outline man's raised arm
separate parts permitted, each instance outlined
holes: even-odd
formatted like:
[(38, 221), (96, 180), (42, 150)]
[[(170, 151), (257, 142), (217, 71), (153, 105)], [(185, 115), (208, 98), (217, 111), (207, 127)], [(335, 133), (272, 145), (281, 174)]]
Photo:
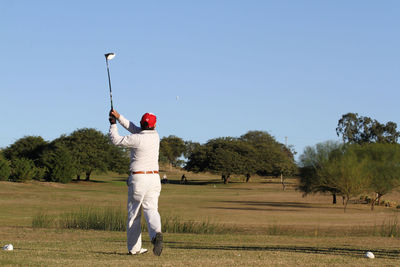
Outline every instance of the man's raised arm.
[(123, 116), (116, 111), (114, 109), (110, 111), (110, 116), (114, 116), (125, 129), (132, 133), (139, 133), (141, 130), (141, 128), (136, 126), (136, 125), (128, 120)]

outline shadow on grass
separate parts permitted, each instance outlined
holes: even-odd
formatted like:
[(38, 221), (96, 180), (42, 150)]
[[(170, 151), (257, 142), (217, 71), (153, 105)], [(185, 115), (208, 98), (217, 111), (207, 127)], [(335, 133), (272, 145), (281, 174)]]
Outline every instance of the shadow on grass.
[[(283, 184), (279, 181), (262, 181), (258, 183), (263, 184), (272, 184), (277, 185), (281, 185)], [(286, 182), (285, 180), (285, 185), (288, 186), (293, 186), (298, 184), (291, 182)]]
[[(62, 249), (48, 248), (44, 249), (26, 248), (14, 248), (15, 251), (43, 251), (60, 252), (64, 252), (67, 251)], [(107, 255), (114, 255), (129, 256), (133, 257), (128, 252), (124, 253), (123, 252), (119, 252), (113, 251), (115, 252), (99, 251), (91, 251), (89, 252), (98, 254)]]
[(189, 180), (185, 183), (181, 183), (181, 181), (179, 180), (168, 180), (168, 183), (166, 184), (183, 185), (181, 186), (188, 185), (207, 185), (216, 184), (220, 184), (220, 182), (215, 180), (199, 181), (193, 180)]
[[(248, 246), (216, 245), (210, 245), (197, 243), (177, 242), (164, 242), (165, 246), (165, 249), (173, 249), (196, 250), (211, 250), (234, 251), (258, 251), (281, 252), (303, 253), (312, 254), (335, 255), (347, 256), (360, 258), (369, 250), (365, 249), (359, 249), (331, 247), (313, 247), (291, 246)], [(376, 257), (381, 258), (400, 260), (400, 250), (380, 249), (375, 250), (370, 250)], [(91, 253), (106, 255), (133, 256), (126, 252), (96, 251), (91, 251)], [(34, 251), (38, 249), (30, 248), (15, 248), (15, 250), (26, 251)], [(58, 249), (45, 249), (48, 251), (65, 251)]]
[(227, 203), (244, 205), (249, 206), (263, 206), (276, 207), (280, 207), (303, 208), (319, 208), (318, 206), (314, 206), (310, 204), (306, 203), (298, 202), (274, 202), (256, 201), (220, 201), (220, 203)]
[[(290, 252), (299, 253), (320, 254), (337, 255), (357, 257), (363, 257), (368, 250), (365, 249), (329, 247), (313, 247), (291, 246), (243, 246), (221, 245), (191, 244), (190, 243), (178, 244), (175, 242), (164, 242), (171, 248), (191, 250), (228, 250), (251, 251), (267, 251)], [(371, 250), (375, 255), (377, 257), (381, 258), (398, 259), (400, 260), (400, 250), (379, 249), (377, 250)]]
[(253, 190), (255, 189), (249, 188), (238, 188), (228, 187), (230, 188), (226, 187), (221, 187), (217, 189), (229, 190), (244, 191), (248, 191)]
[(72, 180), (72, 183), (108, 183), (108, 181), (92, 180), (83, 180), (85, 179), (81, 180), (77, 180), (76, 179)]
[(127, 256), (131, 257), (135, 255), (133, 255), (129, 254), (128, 252), (124, 253), (120, 252), (108, 252), (96, 251), (92, 251), (92, 253), (100, 254), (105, 255), (112, 255)]
[[(128, 178), (114, 177), (110, 177), (110, 179), (108, 180), (102, 181), (98, 181), (94, 180), (94, 183), (107, 183), (122, 182), (126, 183), (126, 182)], [(93, 181), (88, 181), (91, 182)]]
[(282, 209), (264, 208), (244, 207), (243, 208), (237, 207), (212, 207), (210, 206), (205, 208), (209, 209), (213, 209), (228, 210), (240, 210), (247, 211), (275, 211), (294, 212), (298, 212), (302, 210), (288, 209)]

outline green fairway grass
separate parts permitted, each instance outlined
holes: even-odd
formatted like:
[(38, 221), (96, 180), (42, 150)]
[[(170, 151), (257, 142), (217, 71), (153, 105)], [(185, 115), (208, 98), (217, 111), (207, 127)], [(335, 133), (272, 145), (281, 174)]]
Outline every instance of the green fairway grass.
[[(1, 242), (12, 242), (14, 246), (14, 251), (0, 251), (0, 265), (5, 266), (9, 265), (32, 266), (296, 266), (396, 266), (400, 264), (398, 248), (398, 240), (383, 238), (374, 238), (328, 237), (322, 238), (249, 235), (232, 234), (222, 235), (165, 234), (165, 247), (161, 257), (154, 256), (151, 252), (137, 256), (127, 255), (125, 243), (125, 233), (121, 232), (70, 230), (39, 229), (0, 227)], [(380, 249), (371, 250), (376, 254), (376, 259), (363, 259), (363, 254), (373, 246)], [(152, 248), (148, 238), (144, 237), (143, 247)]]
[[(35, 182), (23, 183), (0, 182), (0, 245), (14, 244), (14, 251), (0, 251), (0, 265), (41, 266), (126, 266), (130, 265), (149, 266), (290, 266), (298, 265), (329, 266), (400, 266), (400, 238), (389, 231), (399, 227), (400, 209), (377, 206), (373, 212), (366, 204), (350, 204), (345, 213), (341, 204), (332, 205), (330, 195), (317, 195), (304, 197), (295, 190), (296, 179), (288, 179), (289, 186), (283, 191), (278, 179), (254, 177), (247, 183), (243, 183), (241, 177), (232, 177), (232, 183), (224, 185), (218, 175), (186, 173), (189, 183), (184, 185), (179, 183), (182, 172), (177, 169), (166, 172), (171, 183), (163, 185), (158, 208), (163, 218), (178, 218), (182, 222), (206, 222), (224, 227), (230, 231), (223, 234), (211, 234), (165, 233), (165, 250), (160, 258), (151, 254), (151, 246), (147, 233), (143, 233), (144, 247), (149, 248), (149, 253), (138, 256), (126, 256), (126, 233), (121, 231), (102, 231), (53, 228), (32, 228), (32, 220), (39, 213), (55, 216), (87, 207), (99, 207), (119, 209), (125, 212), (127, 189), (124, 176), (111, 174), (94, 176), (92, 181), (66, 184)], [(400, 192), (393, 192), (384, 198), (400, 204)], [(377, 259), (363, 259), (365, 251), (372, 251)]]

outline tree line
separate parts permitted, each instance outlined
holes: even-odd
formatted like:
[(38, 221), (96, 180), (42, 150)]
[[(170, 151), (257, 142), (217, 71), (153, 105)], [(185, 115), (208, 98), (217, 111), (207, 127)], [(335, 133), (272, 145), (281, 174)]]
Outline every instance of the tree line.
[(304, 194), (317, 193), (328, 193), (332, 194), (334, 205), (336, 201), (336, 196), (342, 196), (344, 201), (345, 210), (351, 198), (366, 194), (372, 195), (371, 200), (371, 210), (380, 201), (381, 197), (389, 193), (400, 185), (400, 146), (397, 142), (400, 133), (397, 129), (397, 125), (393, 122), (383, 124), (368, 117), (359, 116), (355, 113), (346, 113), (338, 122), (337, 133), (342, 139), (344, 143), (329, 141), (319, 143), (314, 146), (307, 146), (299, 159), (300, 175), (300, 183), (299, 188)]
[[(93, 171), (101, 172), (110, 171), (125, 173), (129, 173), (129, 151), (109, 143), (108, 136), (94, 129), (84, 128), (75, 131), (69, 135), (63, 135), (49, 143), (39, 136), (29, 136), (23, 137), (1, 151), (0, 156), (0, 180), (25, 181), (32, 179), (66, 183), (70, 182), (74, 177), (79, 181), (83, 174), (88, 181)], [(245, 175), (248, 181), (251, 175), (256, 174), (263, 176), (270, 175), (294, 175), (297, 169), (294, 159), (294, 152), (291, 147), (287, 147), (277, 141), (266, 132), (258, 131), (250, 131), (239, 138), (225, 137), (213, 139), (204, 144), (184, 140), (176, 136), (163, 137), (160, 142), (160, 152), (159, 161), (170, 166), (181, 167), (189, 171), (198, 172), (206, 171), (220, 174), (224, 179), (225, 184), (229, 182), (230, 175)]]
[[(250, 131), (245, 134), (237, 138), (233, 137), (223, 137), (212, 139), (204, 144), (189, 141), (185, 141), (175, 136), (170, 136), (162, 139), (160, 144), (161, 158), (163, 161), (175, 166), (183, 165), (185, 170), (195, 172), (210, 172), (220, 174), (224, 179), (224, 183), (228, 183), (231, 175), (245, 175), (247, 182), (251, 175), (257, 174), (261, 176), (274, 175), (283, 177), (297, 174), (297, 167), (294, 158), (295, 153), (293, 149), (278, 142), (269, 133), (262, 131)], [(188, 160), (183, 163), (180, 157), (184, 157)]]
[[(231, 175), (243, 175), (248, 182), (252, 175), (267, 176), (280, 176), (283, 187), (285, 190), (285, 177), (299, 175), (299, 190), (305, 194), (326, 193), (332, 194), (332, 202), (336, 203), (336, 196), (342, 196), (346, 208), (349, 200), (362, 194), (372, 195), (371, 208), (384, 196), (400, 185), (400, 148), (397, 142), (400, 134), (395, 123), (391, 122), (384, 124), (368, 117), (360, 116), (356, 113), (346, 113), (338, 122), (336, 133), (344, 142), (329, 141), (306, 147), (296, 163), (294, 159), (295, 152), (292, 147), (278, 142), (269, 133), (262, 131), (250, 131), (239, 137), (221, 137), (210, 140), (203, 144), (185, 140), (173, 135), (161, 139), (159, 161), (170, 166), (181, 167), (188, 171), (197, 172), (209, 172), (219, 174), (227, 184)], [(68, 183), (74, 178), (79, 181), (84, 174), (84, 180), (89, 180), (94, 171), (100, 172), (111, 171), (124, 174), (129, 172), (129, 151), (109, 143), (108, 136), (94, 129), (84, 128), (75, 131), (69, 135), (63, 135), (49, 143), (39, 136), (25, 136), (0, 152), (0, 180), (23, 181), (32, 179)]]
[(0, 158), (0, 180), (23, 181), (34, 179), (54, 182), (69, 183), (75, 176), (78, 181), (83, 173), (85, 176), (85, 180), (89, 180), (93, 171), (113, 171), (119, 173), (127, 173), (129, 165), (129, 158), (126, 151), (122, 148), (111, 145), (106, 135), (95, 129), (89, 128), (83, 128), (75, 131), (69, 135), (63, 135), (56, 139), (50, 142), (45, 141), (41, 136), (26, 136), (19, 139), (14, 143), (1, 151)]

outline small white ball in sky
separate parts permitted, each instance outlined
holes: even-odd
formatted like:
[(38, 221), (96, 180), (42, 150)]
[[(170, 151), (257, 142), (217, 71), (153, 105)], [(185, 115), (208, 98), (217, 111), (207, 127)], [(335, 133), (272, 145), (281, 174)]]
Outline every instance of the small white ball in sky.
[(375, 257), (373, 253), (368, 251), (368, 252), (365, 253), (364, 257), (374, 259), (372, 258), (376, 258)]
[(4, 246), (3, 249), (4, 250), (8, 251), (12, 251), (13, 249), (13, 245), (12, 244), (8, 244)]

